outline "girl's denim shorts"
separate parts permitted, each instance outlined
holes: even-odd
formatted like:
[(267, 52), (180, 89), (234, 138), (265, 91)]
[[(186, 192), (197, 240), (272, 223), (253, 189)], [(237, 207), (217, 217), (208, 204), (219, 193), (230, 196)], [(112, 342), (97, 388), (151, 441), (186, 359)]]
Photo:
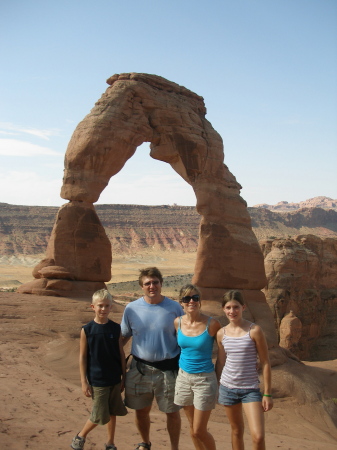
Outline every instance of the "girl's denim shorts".
[(241, 403), (260, 402), (262, 401), (262, 395), (259, 389), (236, 389), (228, 388), (220, 384), (219, 392), (218, 403), (226, 406), (230, 406)]

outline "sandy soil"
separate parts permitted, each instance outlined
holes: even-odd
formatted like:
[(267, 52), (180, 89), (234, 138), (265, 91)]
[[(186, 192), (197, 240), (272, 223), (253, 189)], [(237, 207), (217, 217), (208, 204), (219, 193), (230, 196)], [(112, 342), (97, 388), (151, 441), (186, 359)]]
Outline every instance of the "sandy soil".
[[(72, 437), (78, 432), (89, 415), (91, 403), (81, 392), (78, 367), (79, 333), (81, 326), (92, 319), (89, 299), (43, 297), (6, 292), (0, 292), (1, 364), (0, 368), (1, 390), (0, 415), (0, 449), (9, 450), (31, 449), (36, 450), (48, 449), (53, 450), (69, 448)], [(266, 436), (268, 449), (307, 450), (332, 450), (337, 448), (337, 430), (325, 414), (318, 418), (317, 405), (299, 403), (295, 398), (283, 396), (275, 399), (274, 409), (266, 415)], [(134, 423), (134, 414), (131, 409), (128, 415), (117, 420), (116, 444), (119, 450), (133, 449), (139, 440)], [(218, 449), (230, 449), (230, 429), (222, 407), (218, 405), (212, 414), (209, 428), (215, 437)], [(144, 258), (140, 260), (121, 259), (115, 263), (120, 270), (114, 274), (112, 282), (136, 280), (139, 268), (154, 264), (152, 260)], [(163, 416), (154, 405), (152, 416), (152, 448), (156, 450), (169, 449), (169, 443)], [(188, 254), (177, 260), (176, 256), (170, 260), (154, 262), (161, 268), (165, 265), (165, 276), (193, 273), (194, 255)], [(0, 283), (16, 280), (20, 282), (30, 281), (32, 267), (14, 266), (0, 266)], [(105, 430), (99, 426), (89, 435), (85, 449), (104, 449)], [(193, 450), (186, 420), (182, 412), (181, 450)], [(313, 367), (335, 376), (337, 369), (337, 360), (305, 364)], [(120, 303), (114, 303), (112, 318), (119, 323), (125, 306)], [(245, 435), (246, 448), (251, 448), (248, 427)], [(275, 372), (275, 383), (278, 383), (279, 372)]]

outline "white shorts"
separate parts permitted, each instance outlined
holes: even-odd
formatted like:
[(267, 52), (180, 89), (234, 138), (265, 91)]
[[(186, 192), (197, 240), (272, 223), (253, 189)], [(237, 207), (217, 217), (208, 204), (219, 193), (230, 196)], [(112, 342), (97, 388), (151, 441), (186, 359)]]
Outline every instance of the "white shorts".
[(196, 409), (203, 411), (207, 411), (215, 408), (218, 391), (218, 385), (216, 375), (214, 371), (209, 373), (188, 373), (180, 369), (176, 381), (174, 403), (181, 406), (189, 406), (193, 405)]

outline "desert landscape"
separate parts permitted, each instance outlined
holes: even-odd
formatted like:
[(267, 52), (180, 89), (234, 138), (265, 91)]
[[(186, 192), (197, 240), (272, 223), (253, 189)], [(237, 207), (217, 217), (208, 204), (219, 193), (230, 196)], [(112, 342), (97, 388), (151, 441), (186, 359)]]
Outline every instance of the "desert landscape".
[[(81, 326), (91, 320), (90, 295), (60, 297), (18, 294), (16, 288), (32, 279), (32, 270), (43, 256), (43, 248), (47, 243), (55, 210), (41, 207), (38, 216), (49, 220), (34, 221), (34, 216), (28, 217), (26, 207), (1, 205), (1, 242), (2, 248), (0, 264), (1, 342), (1, 365), (0, 376), (2, 380), (0, 446), (4, 449), (68, 449), (71, 441), (90, 411), (90, 400), (84, 397), (80, 389), (78, 363), (79, 333)], [(176, 299), (180, 286), (192, 278), (195, 261), (198, 226), (198, 217), (193, 207), (178, 207), (180, 218), (183, 212), (189, 215), (189, 220), (174, 221), (174, 207), (158, 207), (154, 207), (154, 216), (147, 214), (146, 225), (135, 213), (141, 208), (123, 205), (125, 213), (132, 225), (134, 239), (132, 246), (128, 240), (128, 229), (124, 226), (107, 225), (107, 217), (117, 217), (108, 210), (116, 205), (105, 205), (99, 209), (113, 249), (112, 276), (107, 285), (114, 298), (113, 319), (119, 323), (126, 303), (141, 295), (137, 280), (139, 267), (155, 265), (161, 269), (165, 278), (163, 293)], [(337, 358), (299, 361), (294, 354), (286, 364), (273, 366), (273, 392), (275, 403), (273, 410), (266, 414), (267, 449), (333, 450), (337, 445), (336, 411), (337, 395)], [(303, 245), (289, 238), (289, 229), (283, 223), (283, 236), (280, 235), (281, 212), (277, 222), (271, 219), (270, 210), (257, 207), (252, 219), (255, 235), (270, 236), (268, 243), (280, 242), (303, 250)], [(287, 219), (293, 228), (306, 226), (310, 230), (334, 240), (336, 221), (323, 222), (327, 211), (330, 216), (336, 211), (322, 209), (317, 212), (310, 210), (289, 212), (285, 214), (297, 214)], [(128, 415), (117, 420), (116, 446), (121, 450), (133, 449), (139, 440), (134, 423), (134, 415), (131, 409)], [(208, 424), (219, 448), (230, 449), (230, 428), (222, 408), (218, 404)], [(168, 448), (168, 439), (162, 414), (154, 406), (152, 418), (152, 448), (160, 450)], [(86, 446), (88, 450), (103, 448), (106, 433), (102, 428), (98, 428), (89, 435)], [(187, 422), (182, 412), (183, 424), (180, 449), (193, 449), (189, 434)], [(170, 235), (166, 225), (163, 233), (163, 210), (171, 214)], [(327, 344), (334, 355), (334, 348), (317, 338), (316, 347), (321, 351)], [(310, 351), (300, 343), (295, 344), (294, 351)], [(248, 429), (245, 438), (247, 448), (251, 448)], [(148, 239), (142, 242), (136, 237), (147, 233)], [(152, 229), (157, 240), (149, 233), (144, 232)], [(39, 229), (35, 229), (35, 223), (40, 223)], [(329, 311), (336, 308), (333, 302)], [(180, 228), (187, 224), (189, 229)], [(195, 224), (190, 218), (195, 216)], [(123, 222), (120, 214), (118, 221)]]

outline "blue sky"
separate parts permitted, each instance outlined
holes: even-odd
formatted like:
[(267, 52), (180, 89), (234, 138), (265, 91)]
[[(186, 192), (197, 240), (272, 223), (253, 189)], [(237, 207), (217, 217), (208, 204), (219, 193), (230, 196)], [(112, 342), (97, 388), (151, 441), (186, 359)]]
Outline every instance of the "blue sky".
[[(123, 2), (112, 0), (11, 0), (0, 4), (0, 201), (11, 204), (56, 206), (66, 203), (59, 195), (62, 181), (64, 153), (75, 127), (90, 111), (107, 87), (105, 80), (115, 73), (138, 72), (157, 74), (186, 87), (204, 97), (208, 119), (224, 141), (225, 163), (243, 187), (241, 194), (250, 206), (261, 203), (275, 204), (280, 201), (296, 202), (321, 195), (337, 199), (337, 0), (331, 0), (184, 0), (131, 0)], [(98, 203), (165, 204), (195, 205), (193, 190), (166, 164), (149, 158), (149, 144), (143, 144), (103, 191)]]

